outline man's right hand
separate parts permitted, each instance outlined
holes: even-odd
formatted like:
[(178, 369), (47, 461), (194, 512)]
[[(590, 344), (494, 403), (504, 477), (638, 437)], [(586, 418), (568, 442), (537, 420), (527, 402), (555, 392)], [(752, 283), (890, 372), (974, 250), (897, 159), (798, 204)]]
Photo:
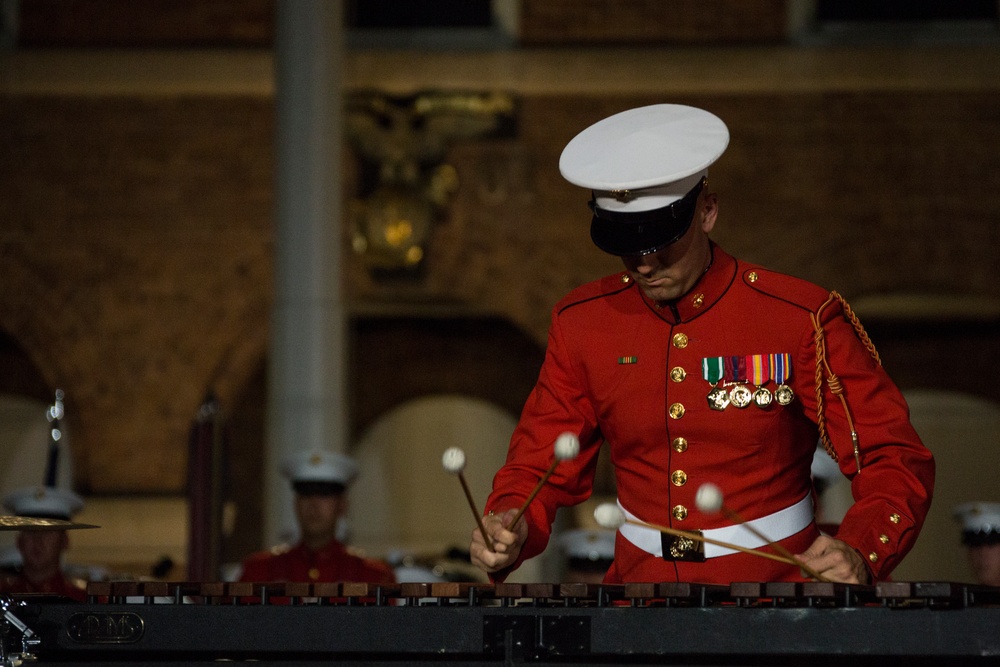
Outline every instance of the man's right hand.
[(496, 572), (510, 567), (517, 559), (528, 534), (527, 521), (519, 520), (513, 531), (509, 529), (509, 525), (517, 513), (517, 509), (510, 509), (501, 514), (489, 514), (483, 518), (483, 524), (493, 546), (493, 550), (488, 549), (479, 528), (473, 530), (470, 551), (471, 562), (488, 573)]

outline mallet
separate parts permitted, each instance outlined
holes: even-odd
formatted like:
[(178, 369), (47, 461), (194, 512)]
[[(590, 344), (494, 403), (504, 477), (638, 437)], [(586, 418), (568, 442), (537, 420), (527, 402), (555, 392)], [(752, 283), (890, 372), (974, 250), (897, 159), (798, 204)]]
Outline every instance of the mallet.
[(492, 543), (486, 531), (480, 514), (476, 507), (474, 500), (463, 473), (465, 465), (466, 459), (464, 451), (457, 447), (451, 447), (444, 452), (442, 459), (442, 464), (446, 471), (456, 474), (460, 481), (468, 502), (487, 547), (490, 551), (494, 551)]
[(797, 563), (802, 570), (818, 581), (828, 581), (827, 579), (810, 567), (796, 560), (790, 552), (780, 544), (774, 541), (755, 528), (740, 515), (726, 506), (723, 499), (723, 493), (717, 485), (711, 483), (707, 483), (700, 486), (696, 494), (696, 505), (698, 509), (707, 514), (721, 512), (727, 516), (730, 520), (746, 529), (773, 548), (789, 561)]
[(549, 468), (540, 480), (512, 520), (508, 529), (513, 531), (524, 512), (552, 474), (560, 461), (573, 459), (578, 455), (580, 447), (579, 438), (574, 434), (567, 431), (558, 436), (554, 444), (554, 458)]

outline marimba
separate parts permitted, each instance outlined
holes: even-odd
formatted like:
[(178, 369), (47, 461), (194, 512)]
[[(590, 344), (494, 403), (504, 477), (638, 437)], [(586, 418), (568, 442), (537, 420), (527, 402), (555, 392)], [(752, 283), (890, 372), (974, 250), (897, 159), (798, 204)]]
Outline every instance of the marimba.
[(290, 664), (407, 664), (440, 662), (454, 665), (519, 664), (854, 665), (906, 665), (978, 664), (1000, 659), (1000, 588), (943, 582), (888, 582), (865, 586), (811, 582), (733, 583), (727, 586), (683, 583), (643, 583), (620, 585), (556, 584), (403, 583), (389, 586), (355, 583), (229, 583), (91, 582), (86, 603), (40, 597), (13, 599), (4, 633), (5, 655), (18, 656), (19, 623), (26, 627), (23, 651), (44, 664), (186, 664), (224, 660)]

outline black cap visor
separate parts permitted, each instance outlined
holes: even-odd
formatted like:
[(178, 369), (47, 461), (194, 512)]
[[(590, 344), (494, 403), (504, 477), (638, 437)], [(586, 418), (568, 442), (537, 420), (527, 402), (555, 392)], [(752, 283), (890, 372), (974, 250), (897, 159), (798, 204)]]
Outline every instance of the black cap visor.
[(339, 495), (343, 493), (345, 489), (344, 485), (340, 483), (328, 481), (308, 480), (299, 480), (293, 482), (293, 488), (297, 494), (307, 496), (315, 495), (326, 496)]
[(1000, 544), (1000, 531), (991, 528), (980, 530), (965, 530), (962, 534), (962, 543), (967, 546), (972, 547), (987, 546), (989, 545)]
[(617, 256), (650, 254), (678, 241), (689, 229), (693, 219), (698, 198), (707, 180), (703, 178), (682, 198), (664, 207), (647, 211), (633, 212), (610, 211), (597, 207), (595, 199), (591, 199), (589, 205), (593, 213), (591, 228), (591, 239), (601, 250)]

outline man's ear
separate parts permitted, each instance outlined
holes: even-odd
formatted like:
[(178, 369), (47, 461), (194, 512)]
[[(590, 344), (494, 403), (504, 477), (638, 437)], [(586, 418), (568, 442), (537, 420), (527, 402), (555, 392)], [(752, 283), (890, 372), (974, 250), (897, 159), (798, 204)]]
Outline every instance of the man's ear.
[(718, 196), (714, 193), (707, 193), (704, 197), (700, 205), (701, 223), (702, 230), (706, 233), (710, 232), (714, 227), (716, 221), (718, 210)]

